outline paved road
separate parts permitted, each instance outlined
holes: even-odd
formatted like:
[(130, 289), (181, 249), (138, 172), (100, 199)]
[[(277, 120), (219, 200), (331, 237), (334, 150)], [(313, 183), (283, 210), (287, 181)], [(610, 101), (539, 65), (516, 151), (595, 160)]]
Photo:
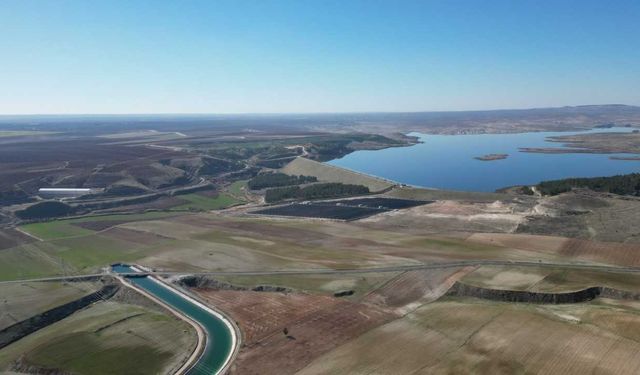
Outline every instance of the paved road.
[[(610, 265), (602, 265), (590, 264), (522, 261), (480, 260), (470, 260), (468, 261), (444, 262), (405, 265), (371, 268), (345, 269), (310, 269), (288, 270), (269, 270), (261, 271), (257, 270), (239, 271), (197, 272), (158, 271), (130, 274), (139, 276), (144, 275), (172, 276), (185, 275), (222, 276), (259, 276), (282, 275), (303, 275), (326, 274), (350, 274), (396, 272), (449, 268), (459, 268), (467, 266), (485, 266), (489, 265), (502, 266), (536, 267), (581, 269), (608, 272), (640, 273), (640, 268)], [(74, 280), (107, 276), (111, 273), (96, 273), (81, 275), (48, 277), (5, 281), (0, 281), (1, 284), (28, 282)]]

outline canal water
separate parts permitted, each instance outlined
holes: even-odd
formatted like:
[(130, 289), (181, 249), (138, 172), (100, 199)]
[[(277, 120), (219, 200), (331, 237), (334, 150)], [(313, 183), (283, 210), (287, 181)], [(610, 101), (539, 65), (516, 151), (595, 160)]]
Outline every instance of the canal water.
[[(408, 147), (356, 151), (342, 158), (330, 161), (329, 164), (411, 185), (451, 190), (474, 191), (493, 191), (500, 188), (516, 185), (533, 185), (541, 181), (571, 177), (593, 177), (640, 172), (640, 161), (611, 160), (610, 156), (631, 156), (629, 155), (577, 153), (569, 154), (549, 154), (520, 152), (518, 148), (529, 147), (561, 147), (560, 143), (547, 141), (547, 137), (602, 132), (631, 132), (632, 128), (612, 128), (610, 129), (597, 129), (581, 132), (544, 132), (508, 134), (452, 135), (431, 135), (416, 133), (409, 134), (418, 137), (423, 143)], [(481, 161), (473, 158), (488, 154), (510, 154), (505, 160)]]
[[(217, 374), (222, 368), (233, 351), (233, 342), (231, 329), (222, 319), (196, 304), (148, 277), (126, 277), (130, 282), (143, 289), (200, 324), (206, 332), (207, 340), (205, 350), (195, 366), (189, 372), (190, 375), (206, 375)], [(111, 270), (120, 273), (129, 273), (136, 272), (131, 267), (123, 265), (114, 265)]]

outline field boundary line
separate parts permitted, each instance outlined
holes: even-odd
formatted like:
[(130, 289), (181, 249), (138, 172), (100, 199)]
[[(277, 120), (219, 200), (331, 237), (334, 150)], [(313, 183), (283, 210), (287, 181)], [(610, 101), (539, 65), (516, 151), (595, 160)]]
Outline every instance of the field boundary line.
[(19, 227), (15, 227), (15, 230), (23, 234), (32, 238), (36, 239), (37, 241), (44, 242), (45, 240), (39, 237), (24, 230)]

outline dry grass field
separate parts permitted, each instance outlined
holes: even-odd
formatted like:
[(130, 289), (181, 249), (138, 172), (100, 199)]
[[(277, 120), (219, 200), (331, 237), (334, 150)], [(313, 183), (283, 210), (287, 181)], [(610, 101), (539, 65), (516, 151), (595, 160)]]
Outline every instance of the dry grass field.
[(377, 273), (352, 274), (320, 274), (298, 275), (277, 275), (255, 276), (216, 276), (215, 279), (221, 281), (237, 286), (252, 289), (259, 286), (266, 286), (281, 287), (293, 290), (297, 292), (310, 293), (322, 295), (332, 295), (337, 292), (346, 291), (353, 291), (352, 295), (341, 297), (350, 300), (359, 301), (366, 297), (370, 292), (384, 285), (397, 276), (401, 274), (400, 272), (391, 272)]
[(636, 312), (637, 306), (631, 307), (593, 303), (576, 305), (538, 306), (488, 302), (471, 299), (448, 299), (425, 305), (407, 316), (377, 328), (318, 358), (298, 373), (303, 375), (333, 373), (366, 374), (469, 374), (473, 373), (502, 374), (524, 373), (549, 374), (581, 374), (590, 373), (635, 374), (640, 368), (640, 358), (636, 354), (640, 348), (640, 317)]
[(0, 250), (18, 246), (24, 244), (35, 241), (35, 239), (13, 228), (8, 228), (4, 229), (0, 229)]
[(58, 306), (77, 299), (96, 291), (100, 288), (101, 284), (92, 282), (33, 282), (31, 283), (18, 283), (2, 285), (0, 292), (0, 329), (3, 329), (13, 324)]
[[(416, 264), (423, 262), (481, 259), (571, 261), (625, 265), (640, 264), (638, 245), (598, 242), (535, 235), (488, 233), (468, 233), (462, 220), (459, 232), (432, 232), (426, 227), (430, 222), (427, 216), (415, 225), (390, 225), (388, 221), (396, 218), (402, 223), (402, 215), (347, 223), (300, 219), (278, 219), (245, 217), (233, 211), (228, 213), (151, 213), (140, 215), (109, 215), (25, 225), (22, 229), (28, 231), (42, 240), (7, 248), (0, 251), (0, 278), (5, 280), (44, 276), (96, 272), (114, 262), (135, 262), (159, 269), (185, 272), (226, 270), (321, 269), (343, 269)], [(434, 204), (414, 208), (432, 212), (428, 215), (472, 215), (487, 217), (494, 222), (513, 216), (498, 205), (469, 206), (465, 204)]]
[(610, 264), (625, 266), (640, 266), (640, 245), (631, 243), (621, 243), (590, 241), (579, 239), (571, 239), (562, 237), (542, 236), (537, 235), (515, 234), (478, 233), (470, 236), (466, 241), (528, 251), (539, 252), (541, 258), (550, 255), (566, 260)]
[(405, 272), (389, 281), (379, 288), (373, 291), (366, 296), (364, 300), (365, 302), (389, 308), (399, 314), (403, 315), (417, 308), (423, 304), (434, 301), (441, 297), (455, 282), (474, 270), (474, 266), (456, 269), (428, 270), (411, 271)]
[(368, 187), (373, 192), (382, 191), (394, 185), (394, 183), (389, 181), (360, 173), (318, 162), (302, 157), (298, 157), (281, 169), (281, 172), (291, 175), (304, 175), (317, 177), (320, 182), (337, 182), (347, 184), (363, 185)]
[[(635, 355), (640, 337), (639, 302), (598, 299), (588, 303), (552, 306), (499, 303), (465, 298), (441, 297), (456, 280), (490, 288), (536, 291), (569, 291), (591, 286), (607, 286), (637, 292), (640, 275), (538, 267), (486, 266), (454, 269), (362, 274), (250, 276), (227, 276), (216, 279), (250, 289), (261, 284), (293, 289), (287, 293), (201, 289), (195, 290), (205, 301), (229, 314), (243, 331), (243, 347), (232, 369), (234, 374), (351, 373), (357, 374), (508, 373), (633, 373), (640, 364)], [(10, 279), (97, 271), (113, 262), (132, 262), (158, 269), (184, 272), (207, 271), (361, 268), (462, 260), (512, 260), (599, 263), (624, 265), (640, 263), (638, 246), (630, 243), (611, 243), (526, 234), (490, 233), (486, 231), (513, 231), (529, 206), (493, 202), (441, 201), (433, 204), (353, 222), (246, 217), (241, 209), (204, 213), (161, 213), (91, 217), (26, 225), (22, 228), (43, 239), (0, 249), (0, 278)], [(0, 369), (51, 369), (82, 373), (100, 373), (103, 368), (116, 374), (142, 357), (150, 373), (167, 372), (178, 364), (194, 341), (190, 329), (156, 308), (130, 305), (125, 298), (94, 305), (0, 350)], [(6, 289), (8, 312), (0, 317), (4, 325), (83, 293), (72, 285), (12, 284), (12, 289)], [(337, 298), (332, 293), (353, 290), (353, 295)], [(46, 294), (45, 298), (35, 300), (34, 295)], [(81, 353), (72, 358), (64, 353)], [(452, 231), (445, 227), (455, 222)]]
[(621, 290), (634, 291), (640, 290), (640, 275), (636, 274), (611, 272), (543, 267), (492, 266), (482, 266), (461, 278), (464, 283), (491, 289), (518, 290), (537, 292), (566, 292), (580, 290), (594, 286), (604, 286)]

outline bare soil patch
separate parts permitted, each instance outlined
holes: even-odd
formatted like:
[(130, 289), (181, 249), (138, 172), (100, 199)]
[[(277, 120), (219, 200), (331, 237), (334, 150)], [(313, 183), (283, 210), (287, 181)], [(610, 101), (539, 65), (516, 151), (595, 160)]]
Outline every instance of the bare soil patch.
[(640, 245), (636, 244), (612, 243), (608, 243), (575, 239), (571, 239), (565, 242), (559, 253), (564, 256), (614, 264), (629, 266), (640, 266)]
[(5, 229), (0, 229), (0, 250), (10, 248), (17, 246), (35, 241), (35, 239), (20, 232), (12, 228), (7, 228)]
[(108, 229), (116, 226), (122, 224), (129, 222), (125, 220), (103, 220), (101, 221), (90, 221), (76, 222), (72, 223), (72, 225), (91, 230), (96, 231), (100, 231)]
[[(315, 358), (362, 334), (371, 329), (393, 319), (396, 316), (376, 307), (325, 296), (237, 291), (222, 291), (198, 290), (197, 292), (205, 299), (229, 314), (239, 323), (245, 335), (245, 343), (231, 370), (235, 374), (292, 374), (305, 366)], [(287, 335), (283, 332), (287, 327)]]

